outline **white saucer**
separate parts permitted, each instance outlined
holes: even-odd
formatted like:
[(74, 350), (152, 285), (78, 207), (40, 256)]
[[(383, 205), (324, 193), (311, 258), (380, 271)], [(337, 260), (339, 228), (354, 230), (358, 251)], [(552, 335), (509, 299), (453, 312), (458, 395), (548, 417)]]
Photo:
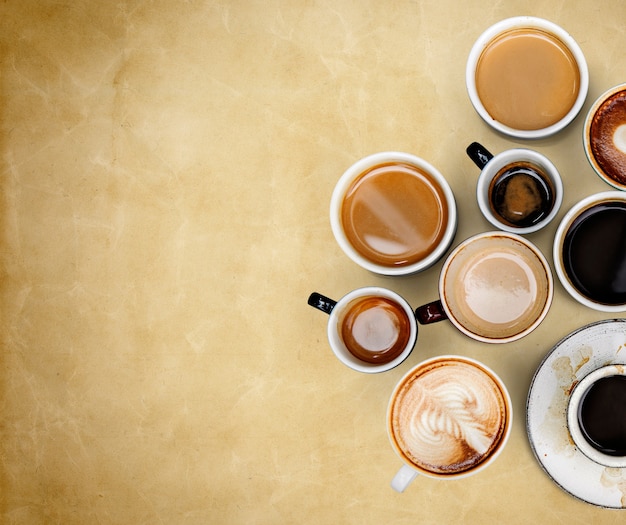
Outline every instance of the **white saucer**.
[(608, 364), (626, 364), (626, 319), (612, 319), (589, 324), (573, 332), (561, 340), (546, 356), (533, 377), (527, 401), (527, 430), (530, 444), (537, 459), (547, 474), (563, 489), (575, 497), (597, 506), (626, 510), (626, 468), (611, 468), (597, 464), (581, 453), (573, 443), (566, 425), (566, 411), (570, 393), (579, 380), (595, 369)]

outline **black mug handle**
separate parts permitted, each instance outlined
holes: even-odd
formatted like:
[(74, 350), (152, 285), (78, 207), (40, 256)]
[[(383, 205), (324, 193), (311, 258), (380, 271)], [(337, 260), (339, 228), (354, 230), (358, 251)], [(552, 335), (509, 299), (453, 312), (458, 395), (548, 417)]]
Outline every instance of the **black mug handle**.
[(424, 325), (446, 320), (448, 317), (443, 307), (441, 300), (437, 300), (419, 307), (415, 311), (415, 316), (419, 323)]
[(337, 303), (337, 302), (331, 299), (316, 292), (313, 292), (308, 299), (308, 304), (313, 307), (327, 314), (330, 314)]
[(482, 170), (485, 166), (494, 156), (483, 146), (477, 142), (473, 142), (466, 148), (466, 152), (472, 161)]

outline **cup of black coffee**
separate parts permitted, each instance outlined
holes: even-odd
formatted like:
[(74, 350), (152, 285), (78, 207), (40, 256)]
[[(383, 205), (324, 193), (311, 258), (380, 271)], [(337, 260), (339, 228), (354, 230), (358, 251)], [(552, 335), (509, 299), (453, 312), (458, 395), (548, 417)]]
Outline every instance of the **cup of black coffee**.
[(562, 285), (573, 298), (582, 304), (598, 311), (611, 312), (619, 312), (626, 311), (626, 193), (619, 191), (609, 191), (592, 195), (575, 204), (563, 218), (556, 232), (553, 248), (553, 255), (556, 273)]
[(474, 142), (466, 150), (467, 154), (481, 170), (477, 185), (477, 199), (479, 207), (485, 218), (498, 229), (512, 233), (525, 234), (536, 232), (551, 222), (559, 211), (563, 197), (563, 184), (558, 170), (548, 158), (533, 150), (521, 148), (507, 150), (494, 156), (481, 144)]
[(411, 353), (416, 343), (418, 330), (415, 315), (407, 301), (398, 294), (385, 288), (371, 286), (353, 290), (337, 301), (315, 292), (310, 295), (308, 301), (309, 305), (329, 315), (327, 330), (328, 341), (336, 357), (344, 364), (354, 370), (366, 373), (375, 373), (387, 371), (401, 364)]
[(582, 379), (573, 390), (568, 404), (567, 417), (568, 430), (577, 448), (592, 461), (608, 467), (619, 468), (626, 468), (626, 364), (611, 364), (594, 370)]

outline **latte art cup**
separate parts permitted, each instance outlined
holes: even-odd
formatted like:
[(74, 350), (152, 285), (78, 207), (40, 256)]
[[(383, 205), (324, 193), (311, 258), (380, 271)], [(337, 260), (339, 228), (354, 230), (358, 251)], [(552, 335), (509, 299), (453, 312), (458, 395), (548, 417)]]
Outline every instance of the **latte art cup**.
[(403, 492), (418, 475), (441, 479), (455, 479), (469, 476), (480, 472), (492, 464), (505, 447), (510, 434), (513, 414), (511, 400), (505, 385), (495, 372), (483, 364), (471, 358), (451, 355), (445, 355), (426, 360), (409, 371), (397, 384), (390, 398), (387, 413), (387, 428), (391, 446), (404, 463), (393, 479), (391, 485), (397, 492)]
[(471, 103), (481, 118), (494, 129), (509, 136), (525, 139), (537, 139), (552, 135), (563, 129), (577, 116), (586, 99), (589, 83), (588, 67), (581, 49), (574, 39), (563, 29), (550, 21), (530, 16), (520, 16), (503, 20), (486, 29), (478, 38), (470, 51), (466, 65), (466, 86)]
[(345, 365), (353, 370), (365, 373), (379, 373), (398, 367), (411, 353), (418, 337), (418, 328), (414, 313), (407, 301), (398, 294), (388, 289), (380, 287), (365, 287), (351, 291), (337, 302), (316, 292), (311, 294), (308, 300), (309, 305), (329, 315), (327, 326), (327, 334), (330, 347), (337, 358)]
[(425, 270), (437, 262), (446, 252), (454, 239), (457, 223), (456, 203), (451, 189), (445, 178), (434, 166), (417, 156), (400, 152), (383, 152), (368, 156), (358, 161), (346, 170), (335, 186), (330, 202), (330, 221), (333, 234), (342, 251), (354, 262), (363, 268), (376, 274), (392, 276), (413, 274)]
[(567, 411), (567, 423), (569, 432), (577, 448), (587, 457), (598, 464), (614, 468), (626, 468), (626, 364), (613, 364), (596, 369), (580, 380), (571, 393)]
[(626, 190), (626, 84), (621, 84), (610, 89), (598, 97), (588, 112), (583, 131), (583, 141), (585, 153), (590, 164), (599, 177), (614, 188), (621, 190)]

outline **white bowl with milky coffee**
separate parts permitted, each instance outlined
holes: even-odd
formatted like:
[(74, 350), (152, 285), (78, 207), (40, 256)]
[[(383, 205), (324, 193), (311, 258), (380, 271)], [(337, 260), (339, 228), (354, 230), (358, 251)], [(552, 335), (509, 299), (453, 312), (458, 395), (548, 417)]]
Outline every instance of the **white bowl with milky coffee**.
[(621, 84), (610, 89), (598, 97), (588, 112), (583, 133), (583, 140), (585, 152), (588, 160), (595, 172), (607, 183), (617, 189), (626, 190), (626, 84)]
[(440, 260), (450, 246), (456, 233), (457, 215), (455, 198), (446, 179), (433, 165), (414, 155), (401, 152), (381, 152), (362, 158), (347, 169), (336, 184), (331, 198), (330, 209), (330, 220), (332, 231), (339, 246), (349, 258), (363, 268), (377, 274), (393, 276), (413, 274), (425, 270)]
[(563, 29), (550, 21), (530, 16), (520, 16), (503, 20), (488, 28), (476, 41), (470, 52), (466, 66), (466, 85), (471, 103), (484, 121), (499, 132), (518, 138), (535, 139), (547, 137), (563, 129), (577, 116), (586, 99), (589, 83), (588, 69), (583, 53), (576, 41)]

